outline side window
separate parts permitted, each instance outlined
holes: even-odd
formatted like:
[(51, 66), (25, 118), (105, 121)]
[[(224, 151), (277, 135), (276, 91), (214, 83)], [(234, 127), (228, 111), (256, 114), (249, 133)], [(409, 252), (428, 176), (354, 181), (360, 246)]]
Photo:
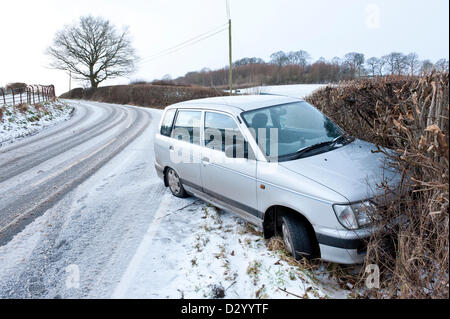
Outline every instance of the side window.
[(188, 142), (192, 144), (200, 145), (200, 138), (201, 116), (201, 111), (179, 110), (176, 118), (175, 123), (172, 134), (172, 137), (181, 140)]
[(170, 137), (171, 135), (173, 122), (176, 111), (175, 109), (172, 109), (167, 111), (161, 125), (160, 134), (164, 136)]
[(204, 136), (205, 140), (205, 147), (216, 150), (225, 151), (229, 147), (240, 143), (244, 146), (245, 139), (241, 133), (236, 123), (230, 116), (219, 113), (209, 112), (205, 112), (205, 132)]

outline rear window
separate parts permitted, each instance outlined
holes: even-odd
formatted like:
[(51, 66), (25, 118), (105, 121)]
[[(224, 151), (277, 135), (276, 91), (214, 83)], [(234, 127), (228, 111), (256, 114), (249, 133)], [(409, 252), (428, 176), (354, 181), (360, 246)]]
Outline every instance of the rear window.
[(200, 145), (200, 138), (201, 116), (201, 111), (179, 110), (176, 118), (174, 127), (173, 128), (172, 137), (176, 139), (182, 140), (188, 142), (192, 144)]
[(170, 137), (171, 135), (173, 122), (176, 111), (175, 109), (171, 109), (171, 110), (166, 111), (164, 118), (161, 125), (160, 134), (164, 136)]

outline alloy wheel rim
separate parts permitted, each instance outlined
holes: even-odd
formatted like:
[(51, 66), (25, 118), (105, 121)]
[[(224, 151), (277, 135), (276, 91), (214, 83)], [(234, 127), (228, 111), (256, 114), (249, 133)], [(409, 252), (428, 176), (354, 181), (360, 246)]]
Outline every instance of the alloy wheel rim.
[(168, 176), (168, 178), (169, 186), (172, 192), (176, 194), (179, 194), (181, 187), (179, 179), (175, 172), (172, 170), (170, 170)]

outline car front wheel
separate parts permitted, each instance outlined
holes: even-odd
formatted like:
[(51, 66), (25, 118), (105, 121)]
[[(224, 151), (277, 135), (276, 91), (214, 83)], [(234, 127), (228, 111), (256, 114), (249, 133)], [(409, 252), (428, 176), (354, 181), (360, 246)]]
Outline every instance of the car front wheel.
[(281, 218), (281, 230), (283, 239), (286, 249), (296, 260), (300, 260), (302, 258), (311, 259), (316, 257), (314, 253), (313, 244), (309, 231), (304, 222), (299, 218), (290, 215), (286, 215)]

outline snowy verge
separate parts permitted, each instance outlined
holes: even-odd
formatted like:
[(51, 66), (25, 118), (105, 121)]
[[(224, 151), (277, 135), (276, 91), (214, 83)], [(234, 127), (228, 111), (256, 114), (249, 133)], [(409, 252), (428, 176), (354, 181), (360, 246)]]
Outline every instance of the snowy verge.
[(66, 120), (70, 118), (74, 108), (61, 101), (57, 100), (55, 101), (48, 101), (35, 105), (31, 105), (23, 104), (19, 106), (4, 105), (0, 107), (0, 146), (4, 143), (11, 143), (23, 137), (36, 134), (44, 129)]
[(167, 210), (152, 241), (152, 246), (141, 260), (137, 270), (121, 296), (127, 298), (241, 298), (261, 299), (270, 298), (302, 298), (307, 299), (350, 298), (351, 287), (343, 287), (327, 268), (328, 263), (319, 263), (314, 266), (305, 262), (297, 262), (288, 256), (280, 239), (265, 240), (261, 231), (232, 214), (224, 212), (199, 200), (191, 199), (183, 209)]

